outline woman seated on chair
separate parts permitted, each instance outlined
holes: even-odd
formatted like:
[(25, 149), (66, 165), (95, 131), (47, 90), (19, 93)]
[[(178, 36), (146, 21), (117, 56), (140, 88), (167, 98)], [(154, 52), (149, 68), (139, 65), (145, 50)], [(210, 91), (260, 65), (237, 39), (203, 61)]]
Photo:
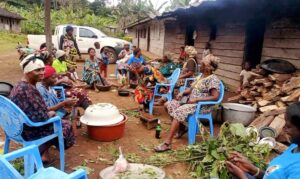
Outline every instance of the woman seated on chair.
[(84, 65), (82, 80), (88, 84), (89, 86), (90, 87), (94, 89), (98, 92), (97, 89), (96, 85), (99, 84), (103, 86), (111, 85), (112, 86), (116, 87), (120, 87), (121, 85), (116, 84), (109, 81), (102, 77), (100, 73), (100, 62), (96, 57), (96, 52), (94, 48), (89, 48), (88, 50), (89, 58), (86, 59)]
[(145, 65), (146, 63), (142, 55), (141, 50), (140, 48), (135, 48), (137, 49), (134, 49), (133, 53), (128, 60), (126, 65), (125, 66), (128, 70), (129, 72), (129, 76), (130, 84), (137, 84), (137, 78), (138, 78), (135, 73), (135, 72), (140, 65)]
[[(151, 100), (153, 96), (153, 88), (155, 87), (156, 83), (166, 83), (168, 82), (166, 78), (161, 74), (159, 70), (153, 67), (139, 64), (140, 65), (136, 65), (136, 69), (134, 72), (138, 79), (138, 85), (135, 90), (134, 92), (135, 96), (135, 101), (139, 103), (144, 105), (144, 109), (148, 109), (149, 105), (149, 103)], [(161, 88), (160, 91), (162, 93), (167, 90), (165, 88)]]
[[(36, 87), (37, 82), (41, 81), (44, 76), (44, 65), (43, 61), (33, 55), (30, 55), (24, 58), (20, 64), (21, 68), (23, 69), (24, 75), (21, 81), (17, 83), (10, 93), (10, 98), (28, 117), (32, 122), (43, 122), (56, 115), (57, 114), (53, 111), (48, 110), (47, 106), (39, 92)], [(23, 129), (22, 135), (24, 139), (29, 141), (38, 139), (49, 135), (53, 133), (53, 124), (49, 124), (42, 127), (30, 127), (25, 125)], [(69, 121), (62, 120), (62, 124), (63, 132), (65, 147), (66, 149), (72, 146), (75, 142), (75, 137), (73, 131), (72, 126)], [(40, 146), (40, 151), (44, 162), (49, 162), (48, 153), (48, 148), (53, 145), (58, 146), (58, 142), (57, 138), (56, 138)]]
[(56, 111), (56, 114), (61, 117), (61, 118), (66, 117), (67, 113), (66, 112), (65, 107), (73, 107), (71, 106), (77, 107), (81, 107), (85, 110), (91, 103), (91, 102), (87, 96), (87, 91), (83, 89), (78, 88), (77, 91), (82, 91), (79, 93), (72, 92), (73, 96), (70, 96), (66, 95), (70, 98), (68, 98), (64, 101), (60, 102), (55, 91), (50, 87), (55, 86), (57, 80), (57, 76), (56, 72), (54, 68), (50, 66), (46, 66), (45, 68), (44, 79), (39, 83), (37, 83), (37, 88), (42, 96), (47, 105), (49, 110), (52, 111)]
[(196, 49), (192, 46), (186, 46), (185, 48), (186, 56), (181, 72), (179, 79), (176, 84), (177, 87), (183, 86), (186, 78), (191, 78), (197, 75), (197, 67), (198, 69), (197, 61), (196, 57), (197, 53)]
[[(217, 69), (219, 61), (217, 57), (212, 56), (208, 56), (203, 60), (201, 61), (201, 65), (200, 69), (202, 76), (197, 77), (191, 86), (191, 87), (182, 92), (177, 95), (176, 100), (175, 99), (169, 102), (165, 103), (168, 112), (172, 119), (171, 129), (167, 137), (164, 142), (155, 148), (155, 151), (160, 152), (166, 151), (171, 149), (172, 139), (178, 131), (177, 137), (178, 139), (185, 133), (179, 130), (180, 124), (185, 122), (190, 114), (194, 113), (196, 109), (197, 102), (204, 101), (211, 101), (218, 100), (220, 93), (219, 91), (220, 81), (217, 76), (212, 73)], [(211, 106), (204, 106), (200, 109), (202, 113), (206, 113), (211, 111)], [(186, 96), (187, 101), (183, 100), (183, 96)]]
[(175, 69), (176, 69), (177, 65), (171, 60), (170, 55), (164, 55), (162, 61), (161, 59), (161, 64), (160, 71), (163, 75), (165, 77), (170, 77)]

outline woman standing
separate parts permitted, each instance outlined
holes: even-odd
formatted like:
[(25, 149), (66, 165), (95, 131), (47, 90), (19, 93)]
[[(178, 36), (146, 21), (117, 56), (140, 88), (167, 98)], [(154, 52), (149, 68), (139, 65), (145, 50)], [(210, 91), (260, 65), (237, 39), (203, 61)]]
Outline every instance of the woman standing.
[(66, 29), (66, 34), (61, 36), (59, 46), (60, 44), (59, 48), (60, 50), (64, 50), (66, 52), (67, 60), (69, 60), (73, 61), (75, 56), (78, 55), (81, 60), (81, 54), (78, 47), (77, 43), (74, 37), (73, 36), (74, 28), (71, 26), (67, 26)]
[[(173, 138), (178, 130), (181, 123), (186, 122), (188, 115), (193, 114), (196, 108), (197, 102), (202, 101), (211, 101), (218, 100), (220, 93), (219, 91), (220, 81), (217, 76), (212, 73), (217, 69), (219, 61), (217, 57), (210, 56), (201, 61), (201, 66), (200, 71), (202, 72), (202, 76), (197, 77), (195, 81), (191, 86), (191, 88), (189, 88), (183, 92), (178, 94), (175, 100), (170, 101), (165, 104), (169, 114), (173, 119), (170, 132), (165, 140), (165, 142), (155, 148), (155, 151), (160, 152), (166, 151), (171, 149), (171, 145)], [(211, 106), (204, 106), (200, 109), (202, 113), (211, 112)], [(182, 104), (180, 101), (183, 96), (188, 96), (188, 101), (186, 104)]]
[[(21, 81), (17, 83), (13, 89), (10, 94), (10, 98), (28, 117), (32, 122), (43, 122), (56, 115), (54, 111), (49, 111), (42, 97), (39, 92), (36, 88), (36, 84), (43, 79), (44, 75), (44, 65), (43, 61), (33, 55), (28, 55), (20, 64), (21, 68), (23, 69), (24, 75)], [(29, 141), (38, 139), (49, 135), (53, 133), (53, 125), (49, 124), (41, 127), (30, 127), (25, 125), (23, 129), (22, 136), (24, 139)], [(69, 121), (62, 120), (63, 133), (65, 144), (66, 149), (72, 146), (75, 142), (75, 138), (72, 127)], [(49, 162), (48, 154), (47, 149), (52, 145), (58, 146), (58, 141), (56, 138), (40, 146), (40, 151), (44, 162)]]

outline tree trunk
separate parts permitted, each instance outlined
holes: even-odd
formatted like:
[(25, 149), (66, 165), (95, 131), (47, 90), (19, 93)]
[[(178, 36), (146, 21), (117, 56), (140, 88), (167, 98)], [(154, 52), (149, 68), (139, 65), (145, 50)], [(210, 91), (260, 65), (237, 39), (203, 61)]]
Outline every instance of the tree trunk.
[(48, 49), (49, 53), (51, 53), (52, 47), (52, 40), (51, 23), (51, 0), (46, 0), (44, 1), (45, 5), (44, 3), (45, 11), (45, 31), (46, 39), (47, 51)]

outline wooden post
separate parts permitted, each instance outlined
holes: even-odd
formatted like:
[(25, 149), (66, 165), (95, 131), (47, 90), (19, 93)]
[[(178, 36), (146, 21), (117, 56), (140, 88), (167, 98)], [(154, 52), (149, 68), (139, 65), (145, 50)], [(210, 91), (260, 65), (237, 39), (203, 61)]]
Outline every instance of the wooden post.
[(45, 33), (46, 39), (47, 51), (48, 49), (49, 53), (51, 53), (52, 47), (52, 39), (51, 22), (51, 0), (46, 0), (44, 1), (45, 15)]

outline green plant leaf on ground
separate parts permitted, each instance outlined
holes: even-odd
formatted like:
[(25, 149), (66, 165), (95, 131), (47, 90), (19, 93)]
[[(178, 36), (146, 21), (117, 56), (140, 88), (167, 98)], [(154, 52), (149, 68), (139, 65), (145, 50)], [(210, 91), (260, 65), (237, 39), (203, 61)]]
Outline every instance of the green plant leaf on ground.
[(74, 171), (80, 169), (81, 169), (85, 170), (87, 174), (89, 174), (95, 171), (94, 169), (89, 167), (80, 165), (81, 166), (77, 166), (72, 168)]

